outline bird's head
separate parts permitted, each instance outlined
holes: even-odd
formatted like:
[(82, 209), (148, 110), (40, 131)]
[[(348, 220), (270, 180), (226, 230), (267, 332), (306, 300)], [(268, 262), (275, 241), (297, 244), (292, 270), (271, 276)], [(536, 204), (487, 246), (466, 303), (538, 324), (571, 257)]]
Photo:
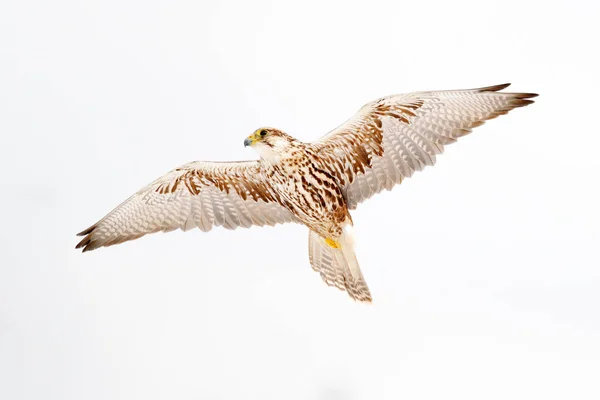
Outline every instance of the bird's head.
[(280, 130), (273, 128), (264, 127), (258, 129), (244, 140), (244, 146), (250, 146), (256, 150), (262, 159), (274, 163), (278, 162), (282, 157), (286, 157), (293, 146), (295, 139)]

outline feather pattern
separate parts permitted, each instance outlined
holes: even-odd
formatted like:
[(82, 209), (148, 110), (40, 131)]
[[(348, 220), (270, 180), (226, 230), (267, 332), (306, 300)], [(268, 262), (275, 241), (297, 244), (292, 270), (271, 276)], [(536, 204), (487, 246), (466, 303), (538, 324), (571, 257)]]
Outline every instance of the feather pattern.
[(159, 178), (139, 191), (95, 224), (78, 234), (84, 237), (77, 246), (85, 251), (93, 250), (99, 247), (112, 245), (135, 239), (150, 233), (161, 231), (167, 232), (177, 229), (187, 230), (197, 228), (207, 232), (215, 226), (222, 226), (228, 229), (243, 227), (272, 225), (294, 221), (293, 215), (278, 202), (278, 196), (267, 182), (257, 161), (229, 163), (203, 162), (192, 162), (174, 170)]
[(343, 188), (349, 209), (355, 209), (358, 204), (384, 189), (389, 190), (404, 179), (412, 176), (415, 171), (420, 171), (426, 166), (434, 165), (438, 154), (442, 153), (445, 145), (452, 143), (486, 121), (507, 113), (512, 109), (533, 103), (529, 99), (538, 95), (530, 93), (512, 93), (498, 92), (509, 85), (505, 84), (477, 89), (446, 91), (418, 92), (385, 97), (365, 105), (349, 120), (322, 138), (312, 143), (313, 149), (331, 166)]
[(327, 285), (336, 287), (341, 290), (346, 291), (351, 298), (357, 301), (370, 303), (372, 299), (370, 291), (360, 269), (354, 253), (353, 247), (344, 237), (346, 233), (342, 233), (342, 249), (336, 249), (332, 248), (326, 244), (322, 237), (321, 237), (313, 231), (309, 231), (309, 258), (312, 268), (319, 273), (322, 279)]
[(353, 221), (348, 211), (382, 190), (390, 190), (417, 171), (435, 164), (437, 155), (443, 152), (444, 148), (486, 121), (531, 103), (536, 94), (499, 92), (509, 85), (498, 85), (484, 88), (465, 90), (418, 92), (385, 97), (364, 105), (350, 120), (313, 143), (303, 143), (275, 128), (261, 128), (246, 139), (245, 144), (253, 146), (262, 158), (258, 161), (218, 163), (212, 162), (192, 162), (172, 171), (143, 188), (95, 224), (78, 235), (84, 236), (76, 247), (87, 251), (132, 240), (153, 232), (198, 228), (207, 232), (217, 225), (228, 229), (292, 222), (302, 223), (309, 228), (309, 255), (311, 266), (327, 284), (346, 291), (356, 301), (371, 302), (371, 295), (354, 253), (350, 230)]

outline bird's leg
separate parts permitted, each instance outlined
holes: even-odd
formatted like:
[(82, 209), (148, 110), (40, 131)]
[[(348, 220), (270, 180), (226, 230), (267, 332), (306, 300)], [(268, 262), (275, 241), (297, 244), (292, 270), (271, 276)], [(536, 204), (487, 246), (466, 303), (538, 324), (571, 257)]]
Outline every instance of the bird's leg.
[(337, 249), (341, 247), (340, 243), (339, 242), (334, 240), (330, 238), (326, 238), (325, 241), (326, 244), (331, 247), (335, 249)]

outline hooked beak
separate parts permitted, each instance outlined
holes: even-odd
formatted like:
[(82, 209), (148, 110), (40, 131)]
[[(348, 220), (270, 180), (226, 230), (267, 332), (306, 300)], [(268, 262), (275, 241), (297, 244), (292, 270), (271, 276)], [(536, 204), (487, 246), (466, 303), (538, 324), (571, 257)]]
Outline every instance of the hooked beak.
[(250, 137), (249, 137), (244, 140), (244, 145), (245, 147), (250, 146), (254, 143), (254, 140)]

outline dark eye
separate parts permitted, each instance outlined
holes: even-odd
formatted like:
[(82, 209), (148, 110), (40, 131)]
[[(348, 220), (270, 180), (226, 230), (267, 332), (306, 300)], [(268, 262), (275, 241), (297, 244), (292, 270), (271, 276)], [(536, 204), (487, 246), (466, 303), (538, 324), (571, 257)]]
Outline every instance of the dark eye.
[(263, 130), (260, 131), (260, 136), (265, 136), (267, 135), (267, 131), (263, 129)]

